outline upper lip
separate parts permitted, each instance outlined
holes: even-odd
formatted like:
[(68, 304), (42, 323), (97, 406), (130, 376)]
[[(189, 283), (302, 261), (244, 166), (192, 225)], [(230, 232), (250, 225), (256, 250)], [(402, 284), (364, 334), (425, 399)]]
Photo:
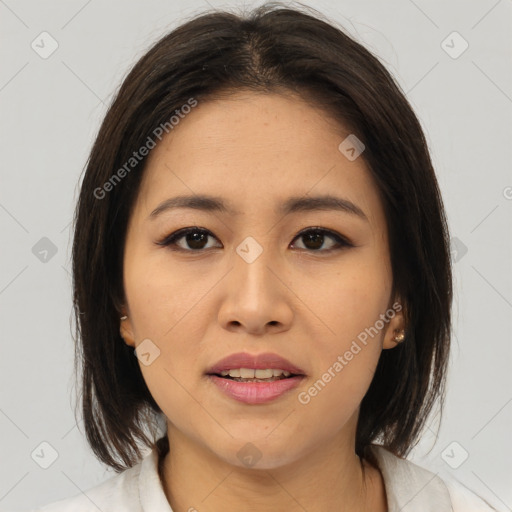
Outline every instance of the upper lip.
[(219, 374), (223, 371), (233, 369), (243, 368), (254, 369), (281, 369), (289, 372), (295, 375), (306, 375), (303, 370), (277, 354), (273, 353), (264, 353), (253, 355), (246, 353), (234, 353), (220, 360), (207, 371), (207, 374)]

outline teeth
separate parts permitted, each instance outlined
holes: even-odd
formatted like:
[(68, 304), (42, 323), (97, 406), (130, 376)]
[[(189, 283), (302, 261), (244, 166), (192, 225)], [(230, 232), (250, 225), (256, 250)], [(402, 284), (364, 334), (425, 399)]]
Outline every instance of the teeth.
[(220, 372), (222, 377), (228, 376), (233, 378), (260, 379), (269, 379), (275, 377), (280, 377), (282, 374), (284, 377), (288, 377), (292, 374), (290, 372), (280, 369), (255, 369), (242, 368), (236, 369), (224, 370)]
[(254, 373), (255, 378), (260, 379), (272, 378), (273, 376), (273, 370), (271, 369), (256, 369)]
[(255, 370), (253, 369), (241, 368), (240, 371), (240, 377), (243, 378), (254, 378), (255, 376)]

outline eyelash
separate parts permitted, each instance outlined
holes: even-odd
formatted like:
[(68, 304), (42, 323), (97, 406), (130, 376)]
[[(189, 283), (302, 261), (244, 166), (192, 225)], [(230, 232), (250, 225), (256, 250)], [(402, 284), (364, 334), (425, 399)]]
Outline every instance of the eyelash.
[[(201, 233), (216, 238), (209, 230), (198, 227), (190, 227), (181, 229), (167, 236), (161, 240), (155, 243), (158, 245), (171, 248), (170, 250), (188, 253), (201, 253), (206, 251), (208, 249), (184, 249), (180, 247), (177, 247), (176, 242), (190, 233)], [(350, 247), (355, 247), (346, 238), (333, 231), (324, 228), (316, 227), (313, 227), (303, 230), (295, 236), (294, 240), (303, 236), (310, 232), (318, 234), (326, 235), (330, 238), (334, 239), (337, 243), (339, 247), (334, 247), (330, 249), (326, 250), (300, 249), (301, 250), (312, 252), (330, 253), (333, 251), (339, 250)]]

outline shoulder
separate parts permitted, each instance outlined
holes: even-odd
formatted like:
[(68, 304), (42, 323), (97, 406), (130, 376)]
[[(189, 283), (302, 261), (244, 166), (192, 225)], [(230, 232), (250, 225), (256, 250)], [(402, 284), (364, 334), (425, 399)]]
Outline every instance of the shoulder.
[(116, 475), (111, 477), (102, 483), (79, 494), (54, 502), (28, 512), (98, 512), (99, 509), (103, 512), (116, 512), (122, 510), (128, 512), (139, 512), (142, 510), (139, 498), (138, 478), (140, 473), (141, 463), (140, 463)]
[(443, 479), (434, 473), (408, 460), (397, 456), (383, 446), (373, 444), (372, 451), (376, 458), (383, 478), (388, 504), (388, 508), (390, 512), (400, 511), (405, 512), (491, 512), (495, 510), (469, 489), (454, 479)]

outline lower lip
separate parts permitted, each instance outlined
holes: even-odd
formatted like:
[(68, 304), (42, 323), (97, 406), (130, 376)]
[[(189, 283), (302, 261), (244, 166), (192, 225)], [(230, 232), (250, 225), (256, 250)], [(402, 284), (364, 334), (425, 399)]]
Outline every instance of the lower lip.
[(237, 401), (249, 404), (262, 404), (273, 400), (279, 397), (288, 391), (296, 387), (302, 380), (305, 376), (296, 376), (269, 382), (241, 382), (220, 377), (216, 375), (208, 375), (214, 384), (224, 393)]

